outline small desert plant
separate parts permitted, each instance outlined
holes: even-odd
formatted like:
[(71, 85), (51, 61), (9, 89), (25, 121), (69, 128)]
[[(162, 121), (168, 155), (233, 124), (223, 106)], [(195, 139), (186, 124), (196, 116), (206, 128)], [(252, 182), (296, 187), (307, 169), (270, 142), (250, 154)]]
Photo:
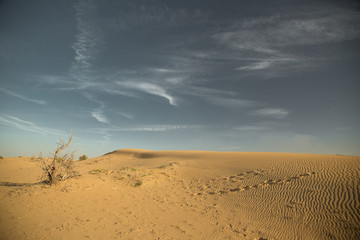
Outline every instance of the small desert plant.
[(104, 169), (95, 169), (91, 170), (87, 173), (96, 175), (101, 174), (107, 174), (108, 172), (108, 170)]
[(79, 157), (79, 161), (86, 160), (87, 158), (87, 156), (85, 154)]
[(56, 184), (56, 182), (61, 181), (74, 176), (77, 174), (74, 168), (74, 152), (62, 154), (60, 157), (59, 153), (69, 147), (72, 140), (72, 132), (67, 142), (62, 139), (57, 143), (57, 147), (54, 154), (48, 158), (44, 158), (41, 154), (38, 158), (41, 167), (43, 171), (42, 179), (47, 183), (51, 185)]
[(0, 159), (3, 159), (2, 155), (1, 157), (0, 155)]
[(144, 183), (140, 180), (139, 180), (135, 183), (134, 187), (139, 187)]

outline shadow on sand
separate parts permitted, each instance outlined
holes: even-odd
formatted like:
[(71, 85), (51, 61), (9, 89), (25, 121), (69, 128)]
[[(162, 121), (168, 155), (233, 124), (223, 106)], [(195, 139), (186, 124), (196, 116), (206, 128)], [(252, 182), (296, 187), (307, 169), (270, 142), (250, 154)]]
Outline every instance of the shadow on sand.
[(22, 183), (6, 182), (0, 182), (0, 186), (8, 186), (12, 187), (19, 186), (32, 186), (37, 185), (44, 184), (44, 182), (30, 183)]

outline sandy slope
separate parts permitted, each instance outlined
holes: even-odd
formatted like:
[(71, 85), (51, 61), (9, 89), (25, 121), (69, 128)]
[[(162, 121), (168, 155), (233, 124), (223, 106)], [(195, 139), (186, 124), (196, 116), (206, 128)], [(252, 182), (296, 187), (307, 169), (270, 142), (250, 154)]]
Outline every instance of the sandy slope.
[(360, 157), (304, 154), (266, 153), (233, 153), (182, 151), (151, 151), (129, 149), (116, 151), (100, 157), (76, 163), (81, 175), (52, 187), (36, 184), (40, 172), (35, 163), (29, 158), (7, 158), (0, 160), (0, 239), (7, 239), (360, 239)]

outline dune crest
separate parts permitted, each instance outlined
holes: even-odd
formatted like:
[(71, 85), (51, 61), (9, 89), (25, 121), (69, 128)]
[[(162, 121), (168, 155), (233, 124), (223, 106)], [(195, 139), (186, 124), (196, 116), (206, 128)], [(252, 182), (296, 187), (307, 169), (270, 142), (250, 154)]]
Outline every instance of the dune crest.
[(155, 151), (136, 149), (123, 149), (111, 152), (99, 157), (82, 161), (76, 163), (80, 176), (51, 187), (37, 183), (37, 178), (41, 174), (34, 161), (29, 158), (6, 158), (0, 160), (0, 235), (7, 239), (204, 239), (356, 239), (360, 234), (360, 157), (310, 154), (189, 151)]

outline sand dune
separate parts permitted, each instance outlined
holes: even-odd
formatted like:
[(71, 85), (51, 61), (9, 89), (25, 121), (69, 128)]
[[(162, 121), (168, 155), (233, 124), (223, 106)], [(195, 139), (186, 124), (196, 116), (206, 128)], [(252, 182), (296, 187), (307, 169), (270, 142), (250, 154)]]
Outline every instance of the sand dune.
[(81, 175), (52, 187), (36, 183), (41, 173), (35, 162), (28, 157), (0, 159), (0, 239), (7, 239), (360, 239), (360, 157), (309, 154), (264, 153), (214, 152), (188, 151), (152, 151), (133, 149), (126, 149), (112, 152), (100, 157), (77, 162), (76, 167)]

